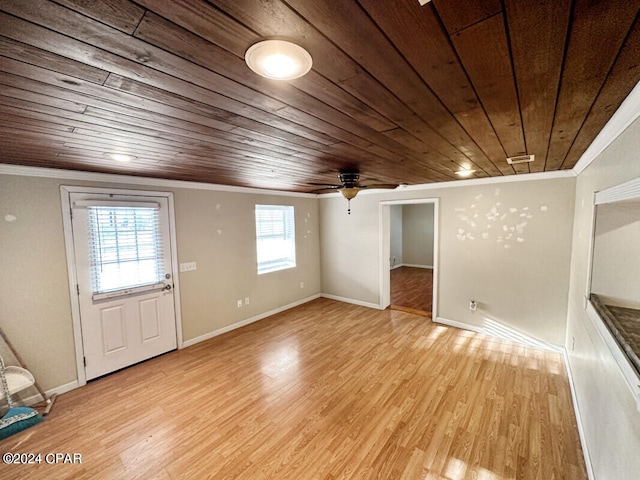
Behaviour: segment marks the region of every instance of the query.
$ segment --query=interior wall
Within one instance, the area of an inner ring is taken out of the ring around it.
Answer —
[[[69,292],[59,185],[81,185],[144,190],[170,191],[174,192],[178,262],[197,262],[197,270],[179,273],[183,332],[185,342],[320,293],[318,201],[312,197],[270,195],[184,188],[166,188],[10,175],[0,175],[0,262],[6,279],[0,293],[0,324],[44,389],[57,388],[77,381],[71,312],[71,296]],[[295,205],[297,267],[257,276],[254,207],[256,203]],[[236,301],[250,296],[250,305],[238,309]],[[5,354],[4,346],[0,344],[0,354]]]
[[[487,320],[498,321],[540,340],[557,345],[564,345],[565,336],[575,177],[551,178],[545,179],[494,183],[462,181],[448,187],[419,190],[383,191],[359,196],[351,202],[352,214],[347,216],[346,201],[339,196],[325,196],[320,199],[322,292],[360,302],[379,305],[379,274],[380,223],[379,202],[388,200],[440,198],[439,223],[439,262],[438,317],[482,327]],[[478,301],[478,312],[470,312],[468,306],[471,299]]]
[[[570,281],[567,334],[567,350],[585,437],[596,479],[636,479],[640,468],[640,415],[635,402],[612,355],[585,311],[584,299],[588,292],[589,264],[593,223],[593,205],[594,193],[640,177],[640,163],[638,155],[640,148],[640,119],[636,121],[610,145],[587,169],[578,176],[576,191],[575,218]]]
[[[403,205],[390,205],[390,254],[391,258],[390,264],[392,268],[402,265],[403,261]]]
[[[403,215],[403,235],[402,239],[403,247],[403,263],[407,265],[433,268],[434,250],[434,205],[430,203],[425,204],[412,204],[402,205]]]

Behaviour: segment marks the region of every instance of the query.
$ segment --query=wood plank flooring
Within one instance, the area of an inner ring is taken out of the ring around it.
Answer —
[[[560,355],[433,323],[422,317],[392,310],[379,311],[320,298],[296,308],[188,348],[161,356],[98,380],[59,397],[50,415],[43,423],[0,442],[0,452],[82,453],[82,464],[0,465],[0,479],[13,479],[327,479],[587,479],[563,361]]]
[[[424,268],[410,267],[403,266],[391,270],[391,308],[425,316],[431,316],[432,309],[433,289],[433,270]]]

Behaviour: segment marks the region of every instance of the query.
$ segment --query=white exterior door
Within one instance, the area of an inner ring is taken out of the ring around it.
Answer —
[[[86,379],[89,380],[175,349],[177,345],[168,201],[167,197],[86,193],[70,193],[70,201],[79,308]]]

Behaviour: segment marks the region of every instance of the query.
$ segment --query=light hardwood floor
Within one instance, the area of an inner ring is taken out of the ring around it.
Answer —
[[[431,316],[432,309],[433,289],[433,270],[424,268],[411,267],[401,266],[390,271],[391,299],[391,308],[425,316]]]
[[[564,365],[560,355],[433,323],[426,318],[398,311],[380,311],[324,299],[320,299],[191,347],[168,354],[111,375],[60,396],[46,421],[0,443],[0,452],[82,453],[81,465],[0,465],[0,479],[11,479],[297,479],[485,479],[587,479]]]

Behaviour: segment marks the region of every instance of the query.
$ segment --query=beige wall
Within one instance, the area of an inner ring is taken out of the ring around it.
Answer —
[[[176,217],[178,240],[178,257],[180,262],[196,261],[198,267],[197,271],[181,273],[180,280],[184,339],[189,340],[260,314],[320,293],[318,210],[316,198],[291,197],[180,189],[175,191]],[[254,209],[256,204],[271,204],[294,205],[296,228],[296,268],[258,275],[255,242],[255,222]],[[250,305],[237,309],[236,300],[250,297]],[[299,288],[302,281],[305,288]]]
[[[309,197],[268,195],[182,188],[145,187],[123,184],[103,184],[108,187],[144,190],[173,191],[175,200],[178,262],[197,262],[197,271],[180,273],[183,338],[187,341],[320,293],[318,210],[317,199]],[[0,325],[45,389],[56,388],[76,381],[74,344],[59,185],[101,185],[98,183],[0,174],[0,262],[4,275],[3,287],[0,291]],[[295,205],[296,209],[296,234],[297,268],[257,276],[256,269],[254,207],[255,203]],[[250,305],[239,309],[235,301],[250,297]],[[7,354],[4,346],[0,345],[0,353]]]
[[[0,290],[0,325],[34,374],[40,385],[46,389],[61,386],[76,380],[74,344],[69,291],[58,182],[54,180],[0,175],[0,263],[3,273],[3,286]],[[5,355],[7,350],[0,340],[0,354]],[[7,214],[15,217],[15,221],[7,221]]]
[[[408,204],[402,206],[403,214],[402,218],[403,222],[403,234],[402,238],[403,250],[403,263],[407,265],[411,265],[433,267],[434,229],[434,204]]]
[[[593,216],[593,197],[594,193],[640,177],[640,119],[633,124],[604,151],[577,179],[575,214],[568,311],[567,348],[584,432],[596,479],[636,479],[640,470],[640,414],[612,355],[584,310],[584,297],[587,293],[588,272]]]
[[[347,215],[345,199],[335,196],[320,198],[322,292],[371,304],[380,304],[379,287],[380,201],[419,198],[440,198],[439,241],[439,316],[446,319],[481,326],[488,319],[498,321],[540,340],[557,345],[564,345],[575,181],[572,177],[487,184],[459,182],[453,187],[422,190],[386,191],[358,196],[352,203],[352,215]],[[479,310],[474,314],[467,309],[471,299],[479,301]]]

